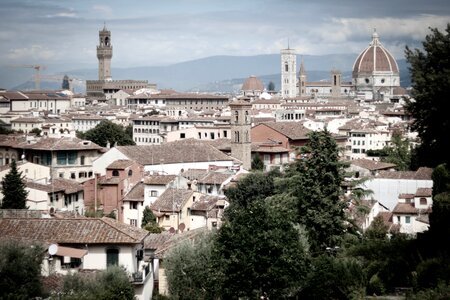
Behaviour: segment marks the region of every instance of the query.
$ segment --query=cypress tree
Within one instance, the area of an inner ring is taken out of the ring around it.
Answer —
[[[27,197],[28,193],[25,188],[26,186],[22,172],[18,172],[16,161],[12,160],[10,167],[11,167],[10,172],[7,174],[5,176],[1,182],[1,189],[3,194],[3,198],[1,208],[4,209],[27,209],[26,204]]]

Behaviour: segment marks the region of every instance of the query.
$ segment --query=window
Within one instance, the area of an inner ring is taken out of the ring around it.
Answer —
[[[119,251],[120,250],[112,248],[114,249],[108,249],[106,250],[107,260],[107,266],[118,265],[119,261]]]
[[[72,179],[76,179],[76,174],[73,172],[71,172],[70,178]]]
[[[410,224],[411,222],[410,218],[412,217],[409,216],[405,216],[405,222],[406,224]]]
[[[157,197],[158,195],[158,191],[154,190],[152,190],[151,193],[151,197]]]
[[[119,176],[119,171],[117,170],[113,170],[112,172],[112,176],[116,176],[115,177]]]
[[[80,159],[80,165],[85,165],[85,156],[81,156]]]
[[[138,205],[138,202],[130,202],[129,204],[129,208],[132,209],[137,209]]]
[[[135,219],[130,219],[130,225],[136,227],[137,227],[137,220]]]
[[[180,133],[180,138],[183,139],[185,138],[185,133]]]
[[[129,170],[128,172],[128,176],[131,177],[133,173],[132,170]]]
[[[425,198],[420,198],[420,205],[427,205],[427,199]]]

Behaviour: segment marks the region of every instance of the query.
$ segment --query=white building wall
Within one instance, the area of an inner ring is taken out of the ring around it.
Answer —
[[[87,248],[88,252],[83,259],[83,269],[95,269],[102,270],[107,268],[107,259],[106,250],[108,247],[104,245],[97,246],[93,245],[89,245]],[[119,248],[119,265],[124,266],[129,273],[133,273],[137,271],[136,258],[135,256],[136,250],[135,251],[136,246],[132,245],[122,245],[113,248]]]
[[[372,179],[368,180],[364,183],[364,188],[372,190],[373,194],[368,198],[372,198],[378,201],[392,211],[398,202],[398,195],[404,193],[415,194],[418,188],[430,188],[434,185],[432,180],[419,180],[397,179],[377,178]]]
[[[123,222],[129,225],[132,225],[140,228],[142,221],[144,207],[142,202],[132,201],[125,201],[124,199],[123,206]],[[136,209],[131,208],[134,206],[130,206],[130,203],[136,203]],[[133,224],[134,221],[132,222],[131,220],[136,220],[136,224]]]
[[[128,159],[128,157],[126,156],[114,147],[110,149],[105,153],[93,161],[92,165],[94,174],[106,175],[106,168],[113,162],[120,159]]]
[[[150,165],[144,166],[144,172],[152,172],[150,171],[160,172],[163,174],[174,175],[178,175],[182,169],[186,170],[191,169],[208,169],[209,165],[213,164],[217,166],[227,167],[231,168],[233,165],[233,160],[227,161],[217,161],[195,162],[178,163],[172,164]]]

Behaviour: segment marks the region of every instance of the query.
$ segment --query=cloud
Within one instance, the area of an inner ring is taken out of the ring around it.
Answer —
[[[113,15],[113,10],[110,6],[104,5],[94,5],[92,8],[95,12],[108,18],[111,18]]]
[[[7,53],[7,58],[13,61],[38,61],[54,59],[57,55],[56,52],[48,48],[44,47],[40,45],[33,45],[28,48],[18,48],[12,49]]]

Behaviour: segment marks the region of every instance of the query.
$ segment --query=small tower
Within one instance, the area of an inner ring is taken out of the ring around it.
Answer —
[[[306,72],[304,67],[304,63],[303,58],[302,56],[301,63],[299,73],[299,96],[302,97],[306,96],[306,78],[307,80]]]
[[[332,98],[336,98],[340,97],[341,93],[341,72],[338,70],[334,69],[331,71],[332,83],[331,92],[331,96]]]
[[[107,80],[111,80],[111,62],[112,54],[111,35],[111,31],[107,30],[105,25],[103,29],[99,33],[99,44],[97,47],[97,56],[99,63],[98,71],[99,73],[99,77],[98,79],[103,81]]]
[[[229,104],[231,115],[231,156],[232,156],[242,161],[244,169],[249,170],[251,169],[251,138],[250,134],[251,126],[251,118],[250,114],[252,106],[252,104],[245,101],[240,100],[234,101]]]
[[[281,90],[282,98],[291,98],[297,96],[297,89],[296,84],[297,86],[296,69],[296,50],[288,48],[281,50]]]

